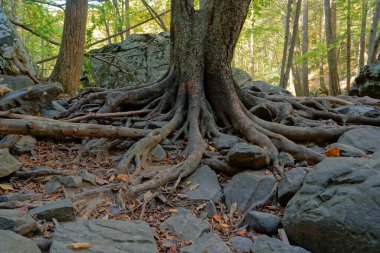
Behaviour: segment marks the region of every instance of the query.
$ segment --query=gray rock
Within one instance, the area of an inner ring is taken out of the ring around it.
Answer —
[[[364,96],[368,96],[370,97],[379,99],[380,97],[380,87],[379,83],[380,77],[380,61],[378,58],[376,61],[369,65],[364,66],[360,71],[359,75],[355,78],[355,82],[352,85],[351,91],[348,93],[351,95]]]
[[[349,145],[359,149],[365,152],[374,152],[380,149],[379,142],[380,144],[380,128],[378,127],[372,127],[370,128],[359,128],[348,131],[339,137],[341,138],[338,139],[338,143],[343,144]]]
[[[42,219],[51,221],[54,217],[57,221],[63,221],[63,222],[75,220],[75,216],[76,210],[73,203],[68,199],[64,199],[64,200],[53,201],[46,204],[46,205],[29,210],[29,214],[31,215],[35,215],[38,219]]]
[[[335,107],[335,111],[340,112],[338,113],[354,116],[362,116],[369,117],[373,118],[380,117],[380,111],[370,106],[354,105],[350,105],[348,106],[343,106],[336,108]]]
[[[219,202],[222,196],[221,190],[216,173],[207,165],[203,165],[195,171],[195,173],[185,180],[187,181],[191,181],[191,185],[199,185],[198,187],[192,190],[188,190],[185,194],[187,195],[189,199],[204,200],[211,200],[216,203]]]
[[[20,75],[18,76],[0,75],[0,84],[4,85],[11,89],[12,90],[16,90],[32,86],[34,85],[34,82],[27,76]]]
[[[170,218],[166,220],[160,225],[160,229],[165,230],[172,232],[176,234],[180,240],[194,240],[202,236],[203,234],[208,232],[209,230],[208,224],[203,221],[199,219],[188,210],[183,208],[178,208],[178,213],[173,213]]]
[[[338,148],[340,151],[340,156],[345,157],[362,157],[366,155],[367,154],[363,151],[359,149],[352,146],[340,143],[333,143],[335,144],[331,144],[326,147],[326,150],[330,149],[334,147]]]
[[[87,171],[83,170],[80,174],[80,175],[82,179],[82,181],[88,182],[89,183],[93,185],[97,185],[96,180],[96,176],[92,174]]]
[[[255,81],[247,83],[243,86],[243,89],[252,90],[250,91],[258,92],[262,92],[272,94],[283,95],[292,96],[291,92],[290,92],[285,89],[278,86],[275,86],[270,84],[263,81]]]
[[[226,203],[229,208],[233,203],[237,202],[237,210],[244,211],[251,206],[263,200],[270,194],[272,189],[274,186],[276,181],[274,177],[270,175],[266,175],[264,171],[246,171],[238,174],[234,176],[228,184],[224,187],[224,192]]]
[[[223,134],[213,139],[213,145],[216,149],[220,151],[224,149],[229,149],[235,144],[239,142],[239,138],[233,135],[231,135]]]
[[[233,67],[232,72],[234,79],[237,83],[239,87],[243,87],[246,83],[251,82],[252,82],[252,77],[246,72],[245,71],[238,68],[234,68]]]
[[[158,145],[155,146],[150,153],[153,157],[159,161],[165,160],[167,157],[166,151],[162,148],[162,146],[158,144]]]
[[[352,158],[326,158],[307,174],[302,187],[287,205],[282,222],[289,238],[292,242],[305,248],[315,253],[349,252],[353,253],[370,252],[377,252],[380,246],[380,197],[379,193],[380,171],[380,162],[379,155],[375,154],[372,159]]]
[[[292,169],[286,173],[279,184],[278,189],[278,198],[279,202],[282,206],[286,206],[286,205],[289,201],[299,190],[302,186],[305,177],[308,171],[305,167],[299,167]]]
[[[44,117],[54,119],[59,118],[61,114],[62,113],[56,110],[52,110],[42,109],[41,114]]]
[[[7,176],[21,168],[22,165],[24,165],[11,155],[10,154],[8,149],[0,149],[0,178]]]
[[[232,237],[229,241],[233,247],[235,249],[240,253],[247,253],[254,252],[253,249],[253,244],[254,244],[252,240],[246,237],[236,236],[234,237]]]
[[[279,226],[281,219],[277,216],[269,213],[265,213],[256,211],[249,211],[246,216],[245,220],[249,227],[251,227],[254,231],[265,234],[273,234],[277,233],[277,230]]]
[[[82,177],[80,176],[65,176],[60,178],[61,183],[65,185],[67,187],[77,187],[81,186],[82,181]]]
[[[8,253],[41,253],[41,252],[36,243],[32,240],[24,237],[11,231],[7,230],[0,230],[0,242],[1,252]]]
[[[12,153],[17,154],[30,153],[37,142],[35,138],[31,136],[22,136],[16,143],[13,147],[12,149]]]
[[[270,159],[266,151],[258,146],[246,143],[237,143],[229,150],[227,154],[226,159],[229,165],[235,168],[242,169],[242,170],[246,169],[257,170],[264,168],[269,165]]]
[[[207,204],[205,209],[207,217],[210,218],[214,217],[217,213],[217,210],[215,205],[213,201],[209,201]]]
[[[90,244],[90,249],[82,250],[79,252],[94,253],[106,252],[108,253],[124,253],[128,252],[139,253],[158,253],[157,247],[151,230],[148,224],[143,221],[127,221],[105,220],[90,220],[88,221],[83,221],[67,223],[59,226],[56,228],[51,246],[50,253],[70,253],[74,250],[67,248],[67,245],[78,242],[86,242]]]
[[[55,178],[51,179],[44,184],[45,191],[47,194],[51,194],[55,193],[59,191],[62,185],[61,184],[60,180],[58,178]]]
[[[280,152],[279,155],[279,162],[281,166],[288,167],[293,167],[295,163],[295,160],[293,156],[288,153],[284,152]]]
[[[27,212],[18,210],[6,209],[0,209],[0,229],[3,230],[9,230],[13,231],[22,235],[25,235],[32,232],[36,230],[36,223],[35,221]]]
[[[295,246],[288,245],[277,239],[271,238],[265,235],[262,235],[256,239],[253,245],[253,251],[251,252],[260,253],[310,253],[310,252],[302,248]],[[338,252],[344,252],[342,251],[335,251]]]
[[[180,250],[180,253],[232,253],[228,246],[224,243],[220,236],[215,233],[207,233],[198,239],[194,241],[192,245],[185,247]]]
[[[53,110],[57,111],[61,113],[63,113],[67,111],[61,104],[56,101],[53,101],[44,108],[48,110]]]

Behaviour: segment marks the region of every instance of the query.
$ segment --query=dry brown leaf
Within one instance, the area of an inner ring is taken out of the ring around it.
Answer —
[[[216,150],[216,148],[210,145],[208,145],[208,149],[211,151],[215,152]]]
[[[72,243],[68,245],[67,244],[66,248],[70,248],[75,250],[79,250],[86,249],[90,248],[90,244],[88,243]]]
[[[229,225],[225,223],[221,223],[220,226],[221,227],[224,229],[230,228],[229,227]]]
[[[129,179],[128,175],[124,174],[118,174],[116,177],[116,179],[120,181],[127,182]]]
[[[178,213],[178,209],[169,209],[168,211],[171,213]]]
[[[13,184],[0,184],[0,189],[6,191],[14,191],[14,189],[12,185]]]
[[[333,147],[330,149],[329,149],[323,153],[328,157],[340,157],[340,149],[334,146],[335,147]]]

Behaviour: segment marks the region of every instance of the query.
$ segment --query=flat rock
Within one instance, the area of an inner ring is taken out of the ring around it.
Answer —
[[[295,163],[295,160],[293,156],[288,153],[284,152],[280,152],[279,155],[279,162],[281,166],[286,167],[293,167]]]
[[[286,205],[289,201],[299,190],[302,186],[305,177],[308,171],[307,168],[303,167],[296,167],[286,172],[285,176],[282,179],[279,184],[278,189],[278,198],[279,202],[282,206],[286,206]]]
[[[62,185],[59,179],[58,178],[55,178],[51,179],[44,184],[44,188],[46,193],[48,194],[52,194],[58,192],[60,189]]]
[[[82,181],[88,182],[89,183],[93,185],[97,185],[96,180],[96,176],[84,170],[84,171],[81,172],[80,175],[82,179]]]
[[[252,252],[257,253],[310,253],[310,252],[302,248],[295,246],[288,245],[277,239],[271,238],[265,235],[262,235],[257,238],[254,243]],[[335,251],[338,252],[344,252],[342,251]]]
[[[180,240],[194,240],[200,237],[205,233],[209,231],[209,225],[200,219],[199,219],[188,210],[183,208],[178,208],[178,213],[173,213],[170,218],[166,220],[160,225],[160,229],[169,231],[177,235]]]
[[[67,187],[77,187],[81,186],[82,181],[82,177],[80,176],[65,176],[60,178],[61,183],[65,185]]]
[[[350,105],[348,106],[343,106],[336,108],[335,107],[335,111],[340,112],[338,113],[354,116],[362,116],[369,117],[373,118],[380,117],[380,111],[371,106],[355,105]]]
[[[0,230],[0,240],[1,252],[8,253],[41,253],[40,249],[34,241],[30,239],[8,230]]]
[[[91,253],[124,253],[128,252],[135,253],[158,253],[157,247],[151,230],[148,224],[143,221],[127,221],[105,220],[89,220],[87,221],[71,222],[58,226],[55,231],[50,251],[50,253],[71,253],[74,251],[66,247],[68,244],[85,242],[89,243],[91,247],[85,250],[81,250],[80,252]]]
[[[281,219],[277,216],[273,214],[255,211],[249,211],[246,216],[245,220],[249,227],[250,227],[255,231],[261,233],[270,235],[273,234],[277,233],[277,230],[279,226]]]
[[[8,149],[0,149],[0,178],[7,176],[21,168],[23,164],[11,155],[10,154]]]
[[[264,168],[269,165],[270,159],[266,151],[258,146],[246,143],[236,143],[227,153],[226,159],[229,165],[235,168],[241,169],[243,170],[247,169],[254,170],[258,170]]]
[[[159,145],[157,145],[152,149],[150,153],[153,157],[159,161],[165,160],[167,157],[166,151],[162,148],[162,146],[158,144]]]
[[[380,196],[379,192],[380,172],[380,152],[373,154],[372,159],[354,158],[326,158],[307,174],[302,187],[286,206],[285,214],[282,220],[285,229],[290,241],[315,253],[351,252],[349,253],[377,252],[380,247]]]
[[[253,244],[254,244],[252,240],[246,237],[238,236],[234,236],[236,237],[232,237],[229,241],[235,250],[240,253],[248,253],[252,252],[253,253]]]
[[[334,147],[338,148],[340,151],[340,156],[345,157],[362,157],[366,155],[367,154],[363,151],[359,149],[352,146],[340,143],[336,143],[326,146],[326,150],[330,149]]]
[[[26,153],[30,153],[35,145],[36,145],[37,141],[34,137],[30,136],[22,136],[16,143],[13,147],[12,149],[12,153],[20,155],[21,154]]]
[[[3,230],[10,230],[22,235],[25,235],[36,230],[36,223],[32,216],[30,215],[25,211],[16,210],[10,209],[0,209],[0,229]]]
[[[380,149],[379,142],[380,144],[380,128],[378,127],[372,127],[370,128],[359,128],[348,131],[339,137],[341,138],[338,139],[338,143],[349,145],[359,149],[367,153],[370,152],[374,152]]]
[[[193,174],[186,180],[187,182],[191,181],[190,186],[200,185],[193,190],[189,190],[185,193],[189,199],[202,200],[211,200],[216,203],[218,203],[222,196],[221,190],[216,173],[208,166],[204,165],[197,169],[194,174]]]
[[[234,176],[228,184],[224,187],[224,192],[226,203],[229,208],[233,203],[237,203],[237,210],[242,212],[249,208],[250,206],[263,200],[269,195],[271,191],[274,186],[276,181],[274,177],[270,175],[266,175],[264,171],[246,171],[238,174]]]
[[[48,202],[46,205],[32,209],[29,212],[30,215],[35,215],[38,219],[42,219],[51,221],[54,218],[58,221],[62,222],[71,221],[75,220],[75,216],[76,210],[73,203],[69,199],[65,199],[63,200]]]
[[[185,247],[180,250],[180,253],[232,253],[228,246],[225,244],[218,234],[214,233],[208,233],[206,234],[194,241],[192,245]]]
[[[220,151],[224,149],[229,149],[235,144],[239,142],[239,138],[233,135],[232,135],[223,134],[217,137],[212,140],[212,143],[215,148]]]
[[[34,83],[28,76],[22,75],[15,76],[5,75],[0,75],[0,84],[4,84],[5,85],[12,90],[16,90],[32,86],[34,85]]]
[[[278,86],[275,86],[270,84],[263,81],[252,81],[254,82],[249,82],[244,85],[243,88],[244,89],[250,90],[256,92],[261,92],[271,94],[284,95],[288,96],[292,96],[291,92],[290,92],[285,89]]]

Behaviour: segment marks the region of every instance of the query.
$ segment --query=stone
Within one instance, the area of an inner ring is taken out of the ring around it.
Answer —
[[[380,196],[379,192],[380,172],[380,151],[369,159],[359,158],[327,158],[318,164],[307,175],[301,188],[293,198],[287,204],[282,222],[290,241],[314,253],[351,252],[349,253],[377,252],[380,246]]]
[[[89,183],[93,185],[97,185],[96,180],[96,176],[92,174],[87,171],[83,170],[80,174],[80,175],[82,179],[82,181],[88,182]]]
[[[199,186],[192,190],[190,189],[185,193],[189,199],[200,200],[211,200],[216,203],[218,203],[222,196],[221,187],[220,187],[216,173],[207,165],[203,165],[194,172],[191,176],[186,179],[186,182],[192,182],[188,187],[199,185]]]
[[[36,145],[37,141],[34,137],[30,136],[22,136],[16,143],[13,147],[11,151],[12,151],[12,153],[19,155],[25,153],[30,153],[35,145]]]
[[[47,118],[54,119],[59,118],[61,114],[62,113],[56,110],[52,110],[42,109],[41,114],[42,116]]]
[[[272,94],[281,95],[292,96],[291,92],[290,92],[285,89],[278,86],[275,86],[270,84],[263,81],[254,81],[252,82],[246,83],[243,87],[243,89],[250,90],[250,91],[267,93]]]
[[[280,152],[279,155],[279,162],[281,166],[286,167],[293,167],[295,163],[295,160],[293,156],[288,153],[284,152]]]
[[[335,111],[340,112],[338,113],[354,116],[361,116],[375,118],[380,117],[380,112],[379,110],[374,108],[374,107],[369,106],[357,105],[351,105],[347,106],[343,106],[335,108]]]
[[[282,179],[279,184],[278,189],[278,199],[279,203],[283,206],[287,206],[286,205],[289,201],[299,190],[302,186],[305,177],[308,171],[305,167],[296,167],[286,172],[285,176]]]
[[[369,128],[359,128],[351,130],[346,132],[342,135],[339,138],[337,142],[341,144],[344,144],[352,146],[361,150],[367,153],[370,152],[374,152],[380,149],[379,142],[380,144],[380,128],[378,127],[371,127]]]
[[[213,217],[217,214],[217,210],[215,205],[213,201],[209,201],[206,206],[205,211],[206,211],[206,215],[208,218],[212,218]]]
[[[42,206],[29,210],[29,214],[35,216],[39,219],[42,219],[50,221],[54,218],[58,221],[62,222],[71,221],[75,220],[75,216],[76,210],[73,203],[68,199],[63,199],[65,200],[52,201],[47,203],[46,205]]]
[[[310,252],[302,248],[296,246],[292,246],[288,244],[286,244],[281,241],[277,239],[271,238],[265,235],[262,235],[257,238],[254,243],[252,252],[257,253],[310,253]],[[338,252],[344,252],[342,251],[335,251]]]
[[[160,225],[160,229],[164,230],[169,231],[177,235],[180,240],[193,240],[193,241],[209,231],[209,225],[200,219],[199,219],[188,210],[183,208],[177,208],[178,212],[171,215],[171,217],[166,220]]]
[[[158,253],[156,243],[153,237],[152,231],[148,224],[144,221],[130,221],[108,220],[89,220],[87,221],[70,222],[56,227],[50,251],[50,253],[73,253],[72,249],[67,248],[67,245],[74,243],[81,243],[86,242],[90,244],[90,249],[82,250],[79,252],[94,253],[106,252],[109,253],[124,253],[128,252],[139,253]]]
[[[34,241],[30,239],[8,230],[0,230],[0,242],[1,252],[8,253],[41,253],[41,251],[37,245]]]
[[[228,246],[225,244],[218,234],[214,233],[207,233],[198,239],[194,241],[192,245],[184,247],[180,250],[180,253],[232,253]]]
[[[18,90],[24,88],[29,87],[34,85],[34,83],[28,76],[20,75],[16,76],[6,75],[0,75],[0,84],[4,85],[10,89],[13,90]]]
[[[60,178],[61,183],[65,185],[67,187],[80,187],[82,183],[82,177],[80,176],[65,176]]]
[[[162,146],[158,144],[159,145],[157,145],[152,149],[150,153],[153,157],[159,161],[162,161],[166,159],[167,157],[166,151],[162,148]]]
[[[217,137],[212,140],[213,147],[214,147],[219,151],[223,150],[224,149],[229,149],[235,144],[239,142],[239,138],[233,135],[221,134],[223,135],[221,135]]]
[[[380,87],[379,83],[380,77],[380,59],[377,59],[377,60],[369,65],[364,66],[360,71],[359,75],[354,79],[356,80],[352,83],[352,87],[349,93],[349,95],[354,96],[352,95],[361,96],[368,96],[370,97],[379,99],[380,97]]]
[[[266,175],[264,171],[248,171],[236,174],[224,188],[225,201],[229,209],[233,203],[237,202],[237,210],[243,212],[254,204],[258,203],[263,200],[269,195],[270,195],[276,181],[272,175]]]
[[[236,143],[228,152],[226,158],[227,161],[230,166],[236,168],[243,170],[248,169],[254,170],[258,170],[266,167],[269,165],[270,159],[266,151],[258,146],[246,143]]]
[[[340,156],[343,157],[362,157],[366,155],[367,154],[363,151],[359,149],[352,146],[340,143],[336,143],[326,146],[326,150],[328,150],[334,147],[338,148],[340,151]]]
[[[45,193],[49,194],[53,194],[59,191],[62,185],[61,184],[60,180],[58,178],[55,178],[51,179],[44,184],[45,192]]]
[[[10,230],[22,235],[25,235],[35,231],[37,226],[35,220],[25,211],[16,210],[10,209],[0,209],[0,230]]]
[[[50,110],[54,110],[59,112],[62,113],[67,112],[66,108],[64,108],[61,104],[56,101],[52,101],[51,103],[46,106],[45,107],[44,109]]]
[[[7,176],[21,168],[23,164],[11,155],[10,154],[8,149],[0,149],[0,178]]]
[[[243,87],[246,83],[251,82],[252,82],[252,77],[246,72],[245,71],[238,68],[232,68],[232,72],[234,80],[235,80],[239,87]]]
[[[268,234],[268,235],[277,233],[277,230],[279,226],[281,219],[277,216],[273,214],[256,211],[249,211],[245,217],[245,221],[248,225],[250,227],[255,231],[264,234]]]
[[[229,241],[235,250],[240,253],[248,253],[252,252],[253,253],[253,244],[254,244],[252,240],[246,237],[238,236],[234,236],[236,237],[232,237]]]

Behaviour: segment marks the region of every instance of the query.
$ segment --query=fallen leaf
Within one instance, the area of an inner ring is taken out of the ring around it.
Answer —
[[[242,229],[244,230],[241,230],[238,234],[241,236],[245,237],[247,234],[247,229]]]
[[[10,184],[0,184],[0,189],[6,191],[13,191],[14,189],[12,185]]]
[[[231,205],[230,210],[230,215],[231,215],[237,211],[237,203],[235,202]]]
[[[194,190],[200,186],[200,184],[194,184],[196,185],[191,185],[189,190],[191,191]]]
[[[178,213],[178,209],[169,209],[168,211],[171,213]]]
[[[178,251],[177,250],[177,246],[175,245],[171,245],[173,246],[170,246],[169,251],[168,249],[167,253],[177,253]]]
[[[151,191],[147,191],[149,192],[144,193],[144,201],[147,200],[149,200],[153,195]]]
[[[104,185],[108,183],[109,182],[101,177],[97,176],[96,177],[96,183],[100,185]]]
[[[215,153],[216,149],[216,148],[210,145],[208,145],[208,149],[211,151],[214,151]]]
[[[116,179],[120,181],[127,182],[129,179],[128,175],[124,174],[118,174],[116,177]]]
[[[86,249],[90,248],[90,244],[88,243],[72,243],[68,245],[67,244],[66,248],[70,248],[76,250]]]
[[[229,225],[225,223],[223,223],[219,225],[223,228],[225,229],[230,227],[229,226]]]
[[[340,157],[340,149],[338,149],[338,148],[334,146],[335,147],[333,147],[330,149],[329,149],[323,153],[328,157]]]
[[[104,220],[109,220],[109,214],[107,212],[106,215],[101,219]]]
[[[222,222],[222,218],[221,214],[217,213],[219,214],[215,214],[213,218],[213,220],[214,220],[220,223]]]
[[[192,181],[190,180],[189,179],[186,183],[186,185],[188,185],[192,184]]]
[[[113,182],[115,178],[115,175],[112,175],[109,179],[108,181],[111,182]]]

